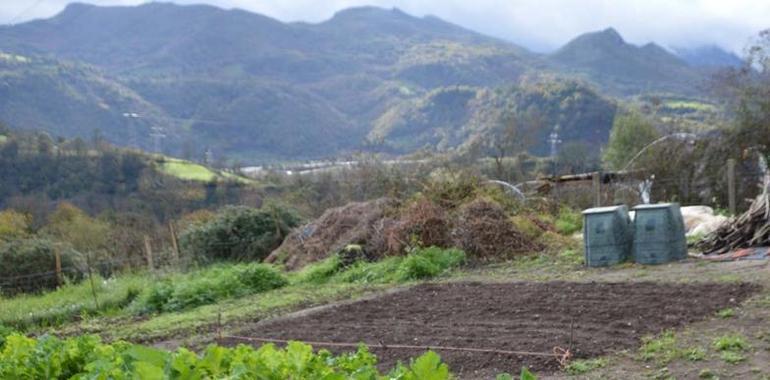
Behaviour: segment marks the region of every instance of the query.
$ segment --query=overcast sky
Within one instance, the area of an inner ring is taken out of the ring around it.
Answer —
[[[512,41],[538,51],[552,50],[578,34],[613,26],[629,41],[638,44],[654,41],[666,46],[689,46],[713,43],[740,53],[753,35],[760,30],[770,28],[770,0],[174,0],[179,4],[205,3],[227,8],[240,8],[267,15],[285,21],[322,21],[332,16],[335,11],[351,6],[374,5],[385,7],[397,7],[411,14],[419,16],[431,14],[473,30]],[[17,23],[32,19],[49,17],[62,10],[69,0],[0,0],[0,24]],[[142,0],[91,0],[86,2],[101,5],[133,5],[147,2]]]

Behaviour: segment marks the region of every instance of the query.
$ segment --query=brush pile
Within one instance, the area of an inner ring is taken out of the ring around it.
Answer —
[[[349,253],[358,258],[373,261],[388,256],[408,254],[410,248],[419,247],[461,248],[472,258],[485,260],[508,258],[513,255],[540,250],[544,247],[535,239],[542,233],[526,234],[521,231],[501,203],[481,195],[466,196],[463,192],[462,197],[435,197],[423,196],[403,203],[385,198],[373,201],[352,203],[345,206],[329,210],[316,220],[291,232],[280,246],[267,257],[266,262],[282,264],[289,270],[295,270],[334,254],[346,257]],[[530,223],[534,228],[544,232],[549,229]]]
[[[748,211],[730,220],[724,224],[714,232],[702,240],[697,246],[705,255],[716,254],[724,254],[738,249],[770,245],[770,198],[766,192],[762,192],[752,203]]]

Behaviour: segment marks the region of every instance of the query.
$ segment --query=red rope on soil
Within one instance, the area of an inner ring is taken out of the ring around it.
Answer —
[[[569,349],[564,349],[560,347],[554,347],[552,353],[504,350],[446,346],[427,346],[405,345],[396,344],[392,345],[380,343],[376,344],[359,343],[321,342],[303,340],[302,342],[314,346],[339,347],[350,347],[355,348],[363,344],[370,347],[378,347],[386,349],[392,348],[397,349],[438,350],[436,351],[459,351],[502,354],[522,356],[535,356],[552,357],[556,359],[560,365],[565,366],[572,355]],[[290,340],[236,336],[222,336],[222,338],[267,343],[289,343]]]

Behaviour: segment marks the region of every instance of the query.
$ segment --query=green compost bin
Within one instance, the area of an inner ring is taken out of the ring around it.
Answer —
[[[585,254],[586,265],[593,267],[608,266],[617,264],[626,260],[630,257],[632,233],[632,224],[628,214],[627,206],[622,206],[601,207],[588,209],[583,212],[584,220],[583,230],[584,234]]]
[[[633,208],[635,213],[634,222],[633,257],[636,262],[642,264],[660,264],[683,259],[687,257],[687,247],[684,223],[679,204],[675,203],[663,203],[661,204],[639,205]]]

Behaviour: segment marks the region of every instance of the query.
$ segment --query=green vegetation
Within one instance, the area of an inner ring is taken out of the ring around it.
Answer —
[[[142,290],[149,280],[147,275],[124,275],[116,278],[104,279],[98,276],[94,277],[95,291],[98,302],[98,307],[94,300],[89,281],[73,284],[67,284],[53,291],[37,295],[20,295],[10,298],[0,297],[0,325],[13,326],[19,329],[31,328],[41,326],[55,326],[71,320],[75,317],[85,317],[90,315],[105,314],[129,305]]]
[[[111,344],[102,343],[98,337],[90,335],[62,340],[52,336],[45,336],[34,339],[11,333],[0,348],[0,378],[81,379],[199,379],[206,378],[315,379],[390,379],[419,380],[428,379],[443,380],[451,378],[449,370],[436,353],[429,351],[405,365],[399,364],[384,375],[376,368],[377,358],[363,345],[354,353],[335,356],[325,350],[314,352],[311,346],[298,342],[291,342],[283,350],[271,344],[264,345],[257,349],[243,345],[233,348],[211,345],[200,356],[182,347],[174,353],[119,341]]]
[[[145,313],[155,313],[177,311],[214,303],[225,299],[241,297],[245,295],[263,292],[285,286],[289,282],[279,271],[267,265],[252,263],[253,264],[216,265],[184,274],[171,275],[160,281],[155,282],[142,293],[131,306],[136,312]]]
[[[592,371],[598,368],[602,368],[607,366],[608,362],[607,358],[595,358],[593,359],[579,359],[571,361],[566,367],[564,371],[571,375],[581,375]]]
[[[70,248],[61,249],[53,242],[46,239],[33,238],[31,239],[19,239],[10,241],[0,245],[0,278],[6,279],[0,286],[0,294],[10,295],[26,291],[37,291],[47,289],[53,289],[58,285],[55,276],[42,276],[36,275],[42,272],[48,272],[47,268],[54,269],[55,257],[55,251],[59,249],[62,268],[68,268],[65,274],[69,279],[78,280],[82,278],[85,271],[85,263],[81,254]]]
[[[608,143],[604,153],[603,159],[610,168],[619,170],[625,168],[636,155],[648,145],[660,137],[660,135],[651,121],[637,113],[626,113],[617,115],[613,124]],[[649,150],[646,155],[641,156],[637,159],[643,160],[645,158],[652,156]]]
[[[443,249],[435,247],[413,249],[405,256],[399,256],[389,257],[376,262],[357,261],[348,266],[343,266],[339,256],[335,255],[320,262],[306,267],[296,275],[295,282],[320,284],[327,283],[348,283],[369,284],[398,283],[432,278],[446,273],[458,267],[465,262],[466,256],[463,251],[456,249]]]
[[[579,211],[566,207],[562,207],[554,224],[556,231],[564,235],[571,235],[582,230],[583,224],[583,216]]]
[[[679,352],[677,349],[677,341],[673,331],[666,331],[658,337],[647,337],[643,338],[642,345],[640,349],[640,356],[642,360],[649,361],[653,361],[664,365],[668,363],[679,356]]]
[[[299,217],[290,209],[272,204],[259,209],[255,209],[243,206],[229,206],[224,208],[212,219],[204,223],[194,225],[182,233],[180,237],[180,243],[184,250],[197,259],[204,261],[231,260],[242,261],[263,259],[274,249],[278,247],[289,231],[299,223]]]
[[[733,317],[735,314],[735,310],[731,308],[728,308],[717,311],[717,317],[725,319]]]
[[[739,334],[730,334],[718,337],[713,341],[713,348],[720,352],[721,359],[730,364],[736,364],[746,360],[744,352],[750,349],[750,346],[745,337]]]
[[[165,158],[160,164],[160,168],[163,173],[182,179],[187,180],[201,181],[205,182],[213,180],[217,178],[217,173],[202,165],[196,164],[188,161],[169,159]]]

